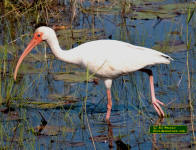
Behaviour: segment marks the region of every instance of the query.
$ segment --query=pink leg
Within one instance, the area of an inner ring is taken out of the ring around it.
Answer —
[[[107,97],[108,101],[107,108],[106,121],[108,121],[110,117],[112,105],[111,93],[110,89],[107,89]]]
[[[155,109],[160,117],[164,117],[164,113],[160,105],[164,105],[162,106],[166,105],[160,101],[157,99],[156,99],[154,90],[154,86],[153,75],[151,75],[149,76],[150,80],[150,85],[151,91],[152,103]]]
[[[156,99],[155,95],[154,86],[153,75],[151,70],[149,69],[141,69],[142,72],[146,72],[149,76],[150,84],[151,91],[152,103],[154,108],[157,112],[160,117],[164,117],[164,113],[160,105],[166,106],[165,105],[165,104],[157,99]]]

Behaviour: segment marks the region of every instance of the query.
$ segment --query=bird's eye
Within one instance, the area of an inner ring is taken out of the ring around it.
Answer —
[[[41,35],[39,34],[37,34],[37,37],[41,37]]]

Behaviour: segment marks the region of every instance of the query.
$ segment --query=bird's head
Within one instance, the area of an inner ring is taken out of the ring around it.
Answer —
[[[20,57],[17,63],[14,74],[14,80],[16,80],[18,70],[20,65],[25,57],[26,56],[27,56],[32,49],[37,45],[43,41],[47,41],[51,34],[54,34],[54,30],[48,27],[44,26],[37,28],[34,34],[33,38],[28,45]]]

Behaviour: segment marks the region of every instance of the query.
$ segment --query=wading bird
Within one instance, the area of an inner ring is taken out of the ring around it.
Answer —
[[[14,74],[14,79],[16,80],[17,73],[20,65],[27,54],[37,45],[43,41],[46,41],[49,45],[52,51],[57,58],[67,63],[77,64],[78,65],[88,69],[92,73],[98,77],[104,80],[104,82],[107,92],[107,102],[108,100],[107,109],[106,120],[109,120],[111,112],[112,105],[111,92],[112,80],[122,75],[130,73],[136,71],[141,71],[146,73],[149,75],[152,103],[154,108],[160,117],[164,117],[164,113],[160,105],[165,105],[155,97],[154,84],[152,71],[149,69],[145,69],[145,67],[157,64],[169,64],[172,59],[171,57],[155,50],[138,46],[132,45],[128,43],[120,41],[114,40],[99,40],[87,42],[69,50],[63,50],[60,48],[58,40],[54,30],[45,26],[43,26],[36,29],[34,36],[23,53],[20,57],[16,66]]]

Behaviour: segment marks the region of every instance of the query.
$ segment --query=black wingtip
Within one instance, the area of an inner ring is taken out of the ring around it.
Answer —
[[[165,59],[172,60],[173,62],[173,58],[171,58],[171,57],[166,55],[162,55],[162,57],[167,58]]]

